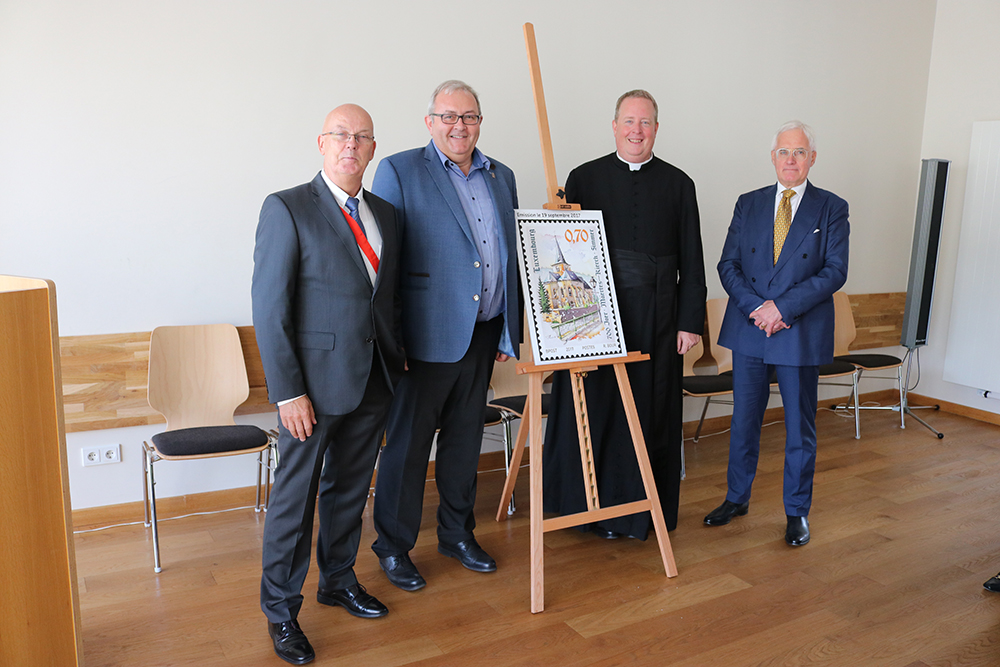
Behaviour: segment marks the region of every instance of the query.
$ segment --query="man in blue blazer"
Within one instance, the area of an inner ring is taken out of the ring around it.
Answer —
[[[303,600],[301,589],[309,568],[314,510],[318,492],[320,521],[317,554],[320,603],[344,607],[353,615],[366,618],[384,617],[388,610],[359,584],[353,569],[359,545],[363,513],[394,386],[403,370],[404,358],[398,340],[398,294],[399,233],[394,207],[362,189],[362,176],[375,151],[372,119],[361,107],[345,104],[329,113],[318,141],[324,168],[311,182],[266,197],[256,233],[252,290],[253,321],[271,401],[279,407],[279,456],[263,536],[261,600],[276,654],[293,665],[310,662],[315,654],[296,619]]]
[[[834,311],[832,296],[846,281],[848,262],[848,204],[842,199],[807,182],[808,172],[816,160],[815,139],[809,126],[794,120],[780,127],[773,140],[771,155],[780,187],[774,185],[742,195],[738,200],[717,269],[729,299],[718,343],[733,350],[734,397],[726,500],[703,520],[708,526],[725,525],[735,516],[746,515],[758,460],[761,430],[773,372],[777,379],[784,409],[786,433],[783,498],[787,519],[785,541],[792,546],[802,546],[810,540],[808,521],[816,456],[816,415],[819,365],[833,361]]]
[[[483,434],[485,403],[494,361],[505,361],[514,355],[521,331],[514,213],[517,203],[515,179],[511,170],[476,149],[482,118],[478,95],[462,81],[446,81],[433,92],[425,122],[432,138],[428,146],[398,153],[380,161],[372,190],[396,207],[402,231],[401,267],[402,335],[408,366],[393,401],[377,477],[374,523],[378,536],[373,548],[390,582],[405,590],[417,590],[426,584],[409,557],[419,532],[429,452],[438,428],[435,475],[440,501],[437,516],[438,551],[474,571],[493,572],[497,564],[474,539],[476,475]]]

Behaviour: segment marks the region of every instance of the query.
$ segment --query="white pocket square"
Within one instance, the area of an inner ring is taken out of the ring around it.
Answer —
[[[818,229],[815,229],[813,233],[814,233],[814,234],[819,232],[821,230],[817,228]]]

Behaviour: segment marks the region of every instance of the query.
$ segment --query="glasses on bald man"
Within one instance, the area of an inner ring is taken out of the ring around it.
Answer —
[[[349,142],[353,138],[359,146],[366,146],[371,144],[375,141],[373,136],[361,133],[350,133],[339,131],[335,132],[334,131],[321,133],[321,136],[326,135],[332,136],[338,143],[345,144]]]

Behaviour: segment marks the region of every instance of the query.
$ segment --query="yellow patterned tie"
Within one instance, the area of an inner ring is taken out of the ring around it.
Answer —
[[[776,265],[788,232],[790,227],[792,215],[790,200],[795,193],[792,189],[785,189],[782,194],[783,198],[779,205],[774,224],[774,232],[773,251],[774,262]]]

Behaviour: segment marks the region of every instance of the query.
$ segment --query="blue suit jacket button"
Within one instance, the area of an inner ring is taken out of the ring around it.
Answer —
[[[366,338],[365,342],[370,344],[371,343],[374,341],[373,337],[370,336]]]
[[[473,296],[473,300],[475,301],[479,301],[480,297],[477,293],[476,295]]]

